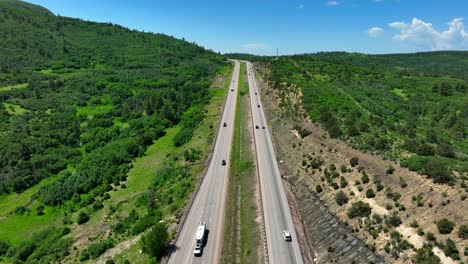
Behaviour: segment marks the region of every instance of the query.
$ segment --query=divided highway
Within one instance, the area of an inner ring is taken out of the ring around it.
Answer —
[[[289,206],[287,200],[278,166],[271,139],[267,123],[263,110],[260,95],[254,75],[252,64],[247,61],[247,66],[249,89],[251,101],[251,105],[258,170],[260,181],[264,215],[268,255],[270,264],[303,263],[303,261],[298,242]],[[289,230],[293,241],[287,242],[283,236],[283,230]]]
[[[235,113],[240,66],[239,61],[235,61],[234,69],[228,93],[211,160],[202,183],[176,242],[175,248],[169,259],[168,263],[173,264],[200,263],[219,263],[221,252],[222,238],[225,210],[225,205],[231,153],[231,149],[233,138]],[[206,222],[207,231],[207,239],[201,256],[198,257],[194,256],[195,236],[199,222]],[[222,166],[222,160],[226,160],[227,164]]]

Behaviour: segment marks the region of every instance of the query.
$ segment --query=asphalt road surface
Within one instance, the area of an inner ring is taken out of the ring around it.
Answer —
[[[213,152],[211,161],[205,176],[176,243],[175,251],[171,255],[168,263],[172,264],[195,263],[218,263],[220,259],[225,208],[226,193],[229,174],[230,159],[233,136],[236,104],[240,65],[239,61],[235,61],[235,65],[220,125]],[[200,221],[206,222],[208,233],[207,241],[200,257],[194,256],[195,238],[196,229]],[[227,164],[223,167],[222,160],[226,160]],[[226,127],[223,126],[225,121]]]
[[[303,261],[298,242],[290,210],[287,200],[272,143],[266,119],[264,114],[259,91],[257,86],[251,62],[247,62],[248,79],[251,102],[253,124],[259,176],[262,193],[263,206],[269,261],[270,264],[285,264],[294,263],[301,264]],[[291,233],[292,241],[286,242],[283,237],[283,230],[287,230]]]

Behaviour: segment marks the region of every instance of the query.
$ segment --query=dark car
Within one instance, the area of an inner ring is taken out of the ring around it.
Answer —
[[[257,107],[260,107],[260,105],[257,105]]]
[[[227,125],[227,123],[225,121],[223,124],[223,127],[226,127]]]
[[[224,160],[222,160],[221,165],[225,166],[226,165],[226,161]]]
[[[231,89],[231,91],[234,91],[234,89]]]
[[[257,92],[255,92],[255,95],[257,95]]]
[[[262,126],[262,129],[265,129],[265,126]]]
[[[259,129],[259,126],[257,125],[254,127],[257,129]]]

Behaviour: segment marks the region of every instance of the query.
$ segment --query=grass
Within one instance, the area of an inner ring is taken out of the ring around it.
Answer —
[[[0,91],[7,91],[15,89],[22,89],[27,87],[28,83],[24,83],[20,84],[12,85],[0,87]]]
[[[111,110],[113,106],[110,104],[103,104],[105,105],[88,106],[80,107],[76,107],[77,115],[79,116],[83,116],[92,117],[99,114],[104,114],[110,111]]]
[[[62,210],[57,207],[52,207],[46,206],[44,210],[45,215],[37,216],[36,211],[39,202],[33,201],[28,207],[29,211],[22,215],[17,215],[12,212],[19,206],[26,206],[31,201],[33,196],[42,185],[51,180],[47,179],[20,194],[15,193],[7,194],[0,196],[0,239],[8,241],[14,244],[31,237],[32,231],[36,231],[54,224],[58,222],[63,214]]]
[[[404,100],[406,100],[404,101],[408,100],[407,94],[406,94],[405,90],[397,88],[395,88],[391,91],[394,93],[399,96]]]
[[[249,98],[244,96],[247,92],[245,63],[241,63],[241,68],[240,82],[239,92],[240,96],[237,102],[234,133],[234,139],[231,158],[231,167],[227,198],[224,237],[221,260],[222,263],[230,263],[234,262],[247,263],[257,263],[259,259],[257,255],[260,235],[257,222],[255,220],[257,217],[257,210],[255,200],[256,181],[254,167],[252,162],[253,158],[251,154],[247,115],[249,110]]]
[[[3,104],[5,107],[7,112],[11,115],[21,115],[27,112],[31,112],[30,111],[24,108],[23,108],[19,105],[4,102]]]

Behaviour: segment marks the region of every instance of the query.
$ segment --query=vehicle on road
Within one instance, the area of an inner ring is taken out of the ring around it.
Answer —
[[[231,91],[234,91],[234,89],[231,89]]]
[[[197,228],[196,234],[195,237],[196,242],[194,250],[194,255],[197,256],[201,256],[202,254],[204,244],[205,240],[206,228],[206,223],[204,222],[200,222]]]
[[[255,92],[255,95],[257,95],[257,92]]]
[[[257,107],[260,107],[260,105],[257,105]]]
[[[283,237],[286,242],[290,242],[292,240],[290,232],[287,230],[283,230]]]
[[[225,121],[223,124],[223,127],[226,127],[227,125],[227,123]]]
[[[221,165],[224,166],[226,165],[226,161],[224,160],[222,160]]]
[[[262,126],[262,129],[265,129],[265,126]]]
[[[257,125],[254,127],[257,129],[259,129],[259,126]]]

